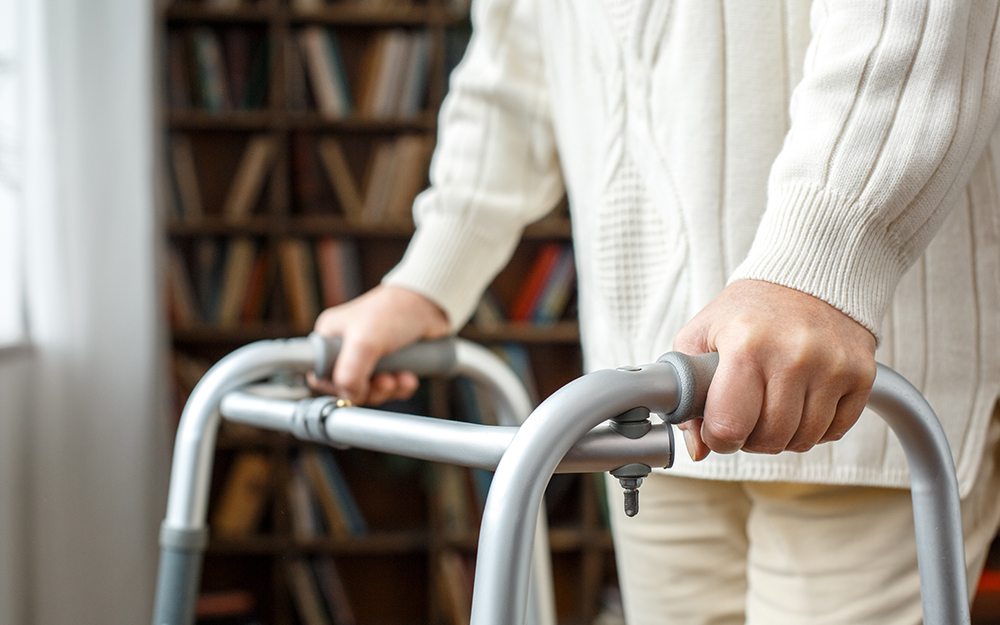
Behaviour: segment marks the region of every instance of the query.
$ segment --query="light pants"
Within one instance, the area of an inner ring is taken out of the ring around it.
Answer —
[[[613,478],[608,487],[615,547],[627,623],[631,625],[783,624],[914,625],[921,623],[920,591],[911,502],[909,490],[788,483],[723,482],[652,473],[639,488],[639,515],[629,519],[622,513],[621,488]],[[971,596],[1000,519],[1000,460],[993,444],[984,460],[972,492],[961,502]],[[998,420],[996,413],[989,434],[996,441]]]

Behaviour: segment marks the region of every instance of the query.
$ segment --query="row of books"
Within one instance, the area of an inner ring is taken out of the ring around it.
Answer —
[[[273,136],[262,134],[251,136],[246,143],[220,209],[220,214],[233,221],[244,219],[255,212],[260,202],[263,190],[277,155],[277,143]],[[175,194],[174,215],[196,221],[208,214],[203,199],[199,174],[199,165],[193,143],[188,135],[176,134],[170,138],[170,158]]]
[[[359,295],[362,289],[357,247],[352,240],[324,236],[314,241],[294,238],[280,240],[275,250],[249,237],[235,237],[227,240],[199,239],[193,243],[192,262],[190,268],[180,248],[171,245],[168,254],[168,308],[172,325],[176,329],[190,329],[206,326],[230,329],[254,325],[264,320],[278,282],[283,297],[281,309],[287,321],[296,328],[309,329],[322,309],[341,304]]]
[[[286,578],[295,608],[303,625],[356,625],[357,621],[352,610],[348,595],[333,557],[325,555],[308,558],[296,558],[288,561]]]
[[[426,187],[430,160],[434,145],[433,137],[421,135],[403,135],[395,138],[379,140],[372,146],[361,185],[339,140],[329,137],[314,138],[298,134],[292,141],[293,177],[296,206],[301,213],[321,214],[330,213],[334,205],[350,222],[370,225],[412,224],[412,204],[416,195]]]
[[[298,205],[306,212],[333,213],[336,207],[341,215],[354,222],[376,224],[409,222],[414,198],[425,187],[435,139],[430,136],[410,134],[376,141],[370,151],[369,163],[360,183],[340,140],[331,136],[315,137],[297,134],[292,141],[292,172]],[[252,135],[247,142],[220,207],[210,211],[203,200],[198,159],[193,142],[187,135],[177,134],[170,139],[170,152],[176,201],[175,216],[194,222],[212,212],[236,224],[258,212],[264,189],[278,153],[277,138],[267,134]]]
[[[491,290],[484,293],[472,319],[473,325],[483,330],[491,330],[509,322],[545,325],[557,322],[570,312],[576,283],[576,271],[572,247],[569,243],[550,242],[543,245],[537,253],[523,282],[509,306],[504,306]]]
[[[324,447],[311,447],[303,449],[293,457],[287,494],[291,509],[293,535],[301,540],[327,536],[344,539],[368,534],[368,525],[332,450]],[[259,451],[243,451],[234,458],[225,478],[211,520],[212,531],[218,536],[236,538],[251,535],[259,529],[275,490],[273,481],[275,460],[271,454]]]
[[[212,112],[259,109],[265,106],[268,91],[270,46],[267,38],[261,29],[231,28],[215,29],[204,25],[189,29],[173,30],[167,36],[168,100],[172,108],[178,109],[197,108]]]
[[[293,535],[297,538],[306,539],[328,536],[345,539],[368,534],[368,526],[346,479],[337,462],[333,450],[323,447],[309,447],[301,450],[292,460],[290,480],[288,486],[288,497],[290,504]]]
[[[378,31],[369,40],[357,68],[348,68],[336,32],[330,27],[308,26],[297,32],[298,50],[303,63],[293,61],[289,75],[289,108],[296,111],[312,107],[325,116],[334,119],[354,116],[379,119],[407,118],[419,114],[425,107],[430,65],[430,35],[424,30],[391,29]]]
[[[313,109],[332,120],[355,116],[376,119],[408,118],[419,114],[426,106],[431,54],[431,39],[428,31],[395,28],[376,31],[369,39],[356,67],[348,67],[336,32],[328,27],[315,25],[303,27],[295,33],[296,45],[291,48],[287,87],[288,109],[293,110]],[[266,34],[259,28],[198,26],[170,31],[167,37],[167,87],[169,105],[176,110],[198,109],[214,113],[238,110],[254,110],[266,107],[270,76],[270,45]]]

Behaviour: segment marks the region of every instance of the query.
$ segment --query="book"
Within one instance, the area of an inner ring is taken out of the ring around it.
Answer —
[[[547,282],[561,255],[562,244],[555,242],[551,242],[543,245],[536,257],[510,309],[510,320],[518,322],[531,321]]]
[[[191,31],[192,48],[199,90],[199,103],[202,108],[211,112],[217,112],[225,110],[231,107],[231,102],[228,90],[221,43],[214,30],[207,27],[197,27]]]
[[[386,47],[390,31],[378,31],[369,41],[363,57],[359,83],[357,87],[356,110],[358,114],[369,117],[373,115],[374,103],[382,74]]]
[[[189,57],[185,34],[181,31],[175,31],[168,32],[167,39],[167,59],[168,101],[171,108],[186,109],[192,106],[192,86],[191,75],[189,71]]]
[[[449,625],[468,625],[470,621],[472,605],[472,594],[474,575],[474,563],[454,549],[447,549],[440,554],[438,559],[437,576],[439,592],[443,601]]]
[[[353,612],[347,592],[333,558],[328,555],[316,558],[312,563],[320,593],[323,598],[328,612],[334,625],[357,625],[357,620]]]
[[[289,111],[304,111],[309,109],[309,89],[302,46],[300,40],[297,45],[289,45],[285,47],[285,62],[287,105]]]
[[[266,249],[262,249],[256,255],[247,280],[247,285],[240,316],[242,323],[246,325],[251,325],[262,321],[264,316],[273,281],[274,267],[271,254]]]
[[[201,313],[200,317],[205,320],[215,319],[217,310],[220,278],[222,264],[222,243],[217,239],[206,237],[195,241],[193,247],[193,267],[192,272],[194,289],[197,296]]]
[[[299,212],[303,214],[320,214],[328,212],[330,201],[328,189],[329,185],[324,170],[317,157],[316,143],[311,136],[301,134],[296,134],[291,137],[290,147],[293,176],[293,190],[295,194],[295,203]]]
[[[360,219],[364,209],[364,200],[349,166],[348,161],[338,140],[332,137],[324,137],[319,140],[317,144],[320,159],[337,200],[345,217],[355,221]]]
[[[559,320],[565,310],[570,297],[575,280],[576,272],[573,252],[571,247],[567,245],[562,248],[559,258],[545,283],[532,316],[532,320],[538,324],[550,324]]]
[[[502,344],[491,346],[491,350],[507,363],[523,383],[533,405],[538,405],[540,396],[529,352],[525,346],[518,343],[507,342]]]
[[[251,45],[251,32],[245,28],[227,28],[219,32],[223,62],[226,71],[225,75],[231,108],[237,108],[241,106],[245,91],[250,67]]]
[[[308,561],[303,558],[294,558],[287,563],[287,579],[296,610],[301,620],[304,625],[332,625],[332,621],[326,612],[318,585]]]
[[[196,298],[182,254],[176,247],[170,246],[168,250],[167,271],[168,293],[167,292],[169,320],[173,329],[189,329],[198,325],[200,320]]]
[[[379,58],[380,63],[376,74],[377,78],[369,108],[366,112],[374,117],[383,118],[391,117],[396,114],[402,85],[404,81],[404,73],[408,65],[407,61],[410,55],[413,45],[413,39],[405,30],[395,29],[385,33],[382,53]]]
[[[278,245],[278,251],[286,304],[290,323],[294,326],[303,330],[311,328],[320,311],[316,285],[316,275],[311,247],[305,239],[282,239]]]
[[[410,48],[402,79],[395,112],[399,117],[408,117],[416,115],[423,109],[430,66],[431,41],[427,32],[417,32],[410,35]]]
[[[186,219],[197,219],[204,216],[204,212],[193,148],[189,136],[176,134],[170,137],[170,151],[173,175],[182,216]]]
[[[239,326],[243,321],[244,301],[247,295],[251,276],[257,251],[255,242],[251,239],[244,237],[238,237],[230,240],[227,247],[226,258],[220,286],[221,290],[217,315],[214,321],[222,328],[232,329]]]
[[[276,144],[273,138],[267,135],[256,135],[251,137],[245,149],[222,207],[222,213],[228,220],[237,221],[246,218],[253,212],[267,178],[268,172],[276,154]]]
[[[337,462],[333,451],[325,447],[315,449],[327,480],[328,486],[333,490],[338,505],[342,511],[347,524],[348,533],[352,536],[368,534],[368,526],[355,499],[348,483]]]
[[[236,457],[229,471],[220,495],[218,505],[212,517],[212,528],[218,535],[231,537],[248,535],[254,531],[262,519],[269,496],[270,486],[270,477],[273,467],[273,460],[265,454],[256,452],[243,452]]]
[[[287,490],[290,507],[292,532],[293,536],[299,539],[309,539],[323,535],[326,531],[319,502],[311,488],[300,457],[295,457],[292,462],[290,477]]]
[[[385,183],[388,188],[382,221],[390,223],[412,223],[412,206],[416,195],[426,187],[429,165],[435,142],[433,137],[417,135],[405,135],[396,140],[394,147],[393,168],[390,181]]]
[[[500,302],[492,290],[487,289],[483,294],[473,314],[471,321],[474,326],[479,329],[485,331],[494,331],[500,328],[506,321],[506,315]]]
[[[229,618],[241,616],[252,616],[256,607],[256,601],[250,591],[243,589],[205,592],[198,595],[195,606],[195,616],[196,620]]]
[[[347,76],[336,35],[331,30],[318,26],[309,26],[302,29],[299,34],[299,41],[313,93],[319,111],[328,117],[339,118],[349,115],[353,107]]]
[[[254,110],[262,108],[266,103],[269,83],[271,54],[269,41],[265,36],[256,46],[252,56],[242,95],[237,103],[240,109],[247,110]]]
[[[362,211],[362,221],[369,223],[379,223],[383,220],[391,193],[398,161],[398,154],[395,141],[391,140],[382,140],[376,146],[372,157],[365,187],[365,196]]]
[[[347,538],[368,533],[367,524],[362,516],[350,490],[340,471],[332,452],[328,449],[309,448],[302,451],[300,456],[304,474],[307,478],[323,513],[323,519],[330,535],[339,538]]]
[[[320,281],[323,309],[342,304],[360,295],[362,291],[360,278],[356,244],[352,240],[333,237],[322,237],[316,241],[317,267]]]
[[[432,499],[442,530],[451,535],[461,535],[472,531],[476,526],[468,496],[468,490],[466,486],[465,468],[454,465],[434,463],[431,474],[433,482]]]

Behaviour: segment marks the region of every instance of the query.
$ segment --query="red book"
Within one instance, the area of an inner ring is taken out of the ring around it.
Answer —
[[[518,295],[511,308],[510,321],[531,321],[552,271],[558,263],[561,254],[562,244],[553,242],[544,245],[538,254]]]

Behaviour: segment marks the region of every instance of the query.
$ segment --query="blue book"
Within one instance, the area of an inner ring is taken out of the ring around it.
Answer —
[[[325,475],[336,499],[345,521],[350,535],[362,535],[368,533],[369,529],[347,481],[334,457],[332,450],[325,448],[320,448],[318,453]]]

